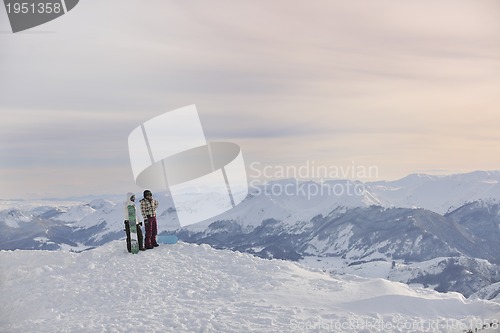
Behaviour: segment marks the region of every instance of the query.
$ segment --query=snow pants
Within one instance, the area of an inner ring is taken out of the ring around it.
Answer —
[[[146,249],[150,249],[157,245],[156,237],[157,233],[157,222],[156,217],[148,217],[147,221],[145,221],[145,245]]]

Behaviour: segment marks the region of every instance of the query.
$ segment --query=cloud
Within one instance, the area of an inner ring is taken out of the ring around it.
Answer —
[[[62,170],[78,167],[91,169],[128,168],[127,135],[137,125],[162,113],[186,105],[196,103],[208,138],[239,142],[247,159],[301,164],[306,158],[334,164],[352,159],[380,165],[381,177],[393,178],[420,169],[449,169],[490,168],[500,160],[487,151],[500,143],[497,133],[500,78],[500,24],[498,17],[500,7],[496,1],[471,2],[446,0],[409,2],[393,1],[269,1],[265,2],[243,1],[159,1],[138,2],[113,0],[102,2],[89,0],[59,19],[25,33],[0,35],[0,110],[2,117],[0,136],[0,167],[9,169],[11,179],[18,165],[23,165],[23,177],[35,177],[37,170],[58,170],[59,177],[48,177],[62,184],[70,173]],[[124,174],[107,173],[107,177],[96,177],[96,188],[103,183],[118,184]],[[41,192],[54,185],[39,180],[36,191]],[[474,155],[474,164],[460,154],[461,150]],[[18,187],[8,179],[3,179],[5,188]],[[71,194],[72,189],[60,187],[61,195]],[[1,20],[1,30],[8,30],[7,21]],[[489,149],[476,148],[480,144]]]

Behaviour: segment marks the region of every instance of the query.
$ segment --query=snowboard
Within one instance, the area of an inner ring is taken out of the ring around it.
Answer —
[[[175,235],[159,235],[157,236],[157,240],[159,243],[168,244],[176,244],[178,240],[177,236]]]
[[[131,253],[136,255],[139,251],[139,246],[136,219],[136,213],[135,206],[130,205],[126,208],[128,209],[129,217],[130,238],[131,244]]]
[[[139,251],[139,246],[137,234],[137,226],[134,221],[134,223],[130,223],[130,231],[131,249],[131,253],[133,254],[137,254]]]

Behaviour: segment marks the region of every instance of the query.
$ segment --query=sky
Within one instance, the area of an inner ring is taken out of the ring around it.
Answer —
[[[451,0],[387,1],[252,1],[83,0],[72,10],[54,21],[13,35],[4,7],[0,10],[0,199],[29,199],[112,194],[141,191],[135,183],[130,164],[127,139],[132,130],[147,120],[171,110],[195,103],[207,140],[235,142],[241,147],[247,168],[252,163],[260,167],[313,165],[340,168],[376,168],[377,172],[362,180],[398,179],[414,172],[438,174],[500,169],[500,2],[494,0],[474,1]]]

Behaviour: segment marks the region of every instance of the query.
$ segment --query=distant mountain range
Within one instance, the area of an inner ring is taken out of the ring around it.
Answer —
[[[500,300],[500,171],[477,172],[447,176],[411,175],[397,181],[363,182],[344,180],[333,180],[321,183],[291,179],[275,181],[254,188],[245,200],[235,208],[215,218],[180,229],[172,199],[161,192],[155,196],[160,201],[159,224],[161,232],[176,233],[182,241],[197,243],[205,243],[217,248],[226,248],[249,253],[262,257],[292,260],[327,271],[385,278],[396,281],[427,286],[439,291],[458,291],[468,297],[477,297]],[[0,201],[0,249],[84,250],[124,237],[122,203],[114,197],[90,200],[90,202],[40,201]],[[196,205],[177,209],[197,209]]]

